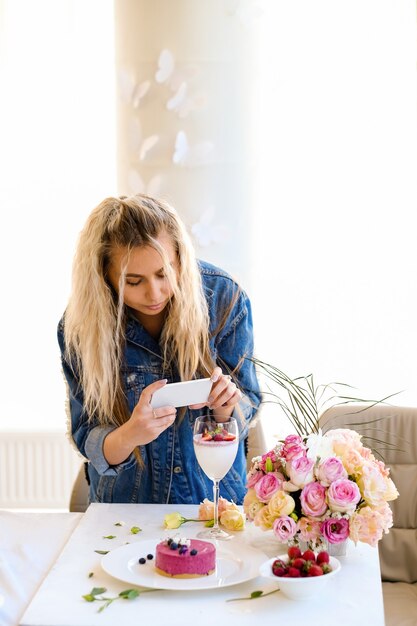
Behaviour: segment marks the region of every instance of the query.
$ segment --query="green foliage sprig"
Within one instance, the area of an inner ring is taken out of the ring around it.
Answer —
[[[103,594],[108,590],[103,587],[94,587],[89,593],[82,596],[87,602],[94,602],[96,601],[105,603],[98,609],[98,612],[101,612],[116,600],[124,599],[125,600],[132,600],[136,598],[141,594],[147,592],[158,591],[155,589],[145,589],[141,590],[135,589],[129,589],[121,591],[117,596],[111,597],[104,597]]]

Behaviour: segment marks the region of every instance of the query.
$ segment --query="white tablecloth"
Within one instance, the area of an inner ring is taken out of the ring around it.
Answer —
[[[384,626],[383,603],[377,550],[363,544],[350,545],[347,556],[342,558],[342,571],[330,580],[321,596],[299,602],[289,600],[279,593],[249,601],[225,602],[229,599],[249,596],[253,590],[262,590],[266,593],[276,588],[276,583],[259,577],[237,585],[218,589],[199,591],[157,591],[144,594],[133,600],[115,602],[101,613],[97,613],[98,603],[88,603],[81,597],[95,587],[107,587],[107,596],[114,596],[133,585],[118,580],[105,573],[101,567],[101,556],[94,550],[111,550],[126,543],[152,539],[158,540],[166,534],[161,525],[166,512],[178,511],[186,517],[195,517],[198,509],[194,506],[138,505],[123,505],[93,504],[86,512],[25,611],[23,610],[42,578],[46,562],[51,563],[65,541],[66,532],[79,521],[73,514],[50,516],[1,515],[2,528],[7,525],[12,537],[6,560],[6,580],[8,592],[12,591],[12,603],[21,605],[8,614],[4,613],[2,626],[15,626],[10,617],[21,615],[20,626],[103,626],[149,624],[156,626],[184,626],[195,623],[199,626],[212,626],[217,623],[240,626],[275,623],[288,624],[307,623],[311,626],[361,626],[368,624]],[[277,546],[270,532],[264,533],[249,523],[245,532],[237,533],[231,543],[237,551],[242,544],[253,546],[263,551],[267,558],[277,555]],[[192,538],[201,528],[201,524],[187,523],[181,530],[181,534]],[[131,526],[138,526],[143,530],[135,536],[129,533]],[[42,557],[43,569],[34,569],[32,564]],[[15,587],[25,589],[24,595],[17,593]],[[115,527],[117,521],[123,521],[127,525]],[[108,535],[116,535],[115,539],[104,539]],[[3,609],[10,604],[8,595]]]
[[[43,580],[60,553],[67,540],[82,517],[81,513],[17,513],[0,510],[0,626],[14,626],[19,623],[21,616]]]

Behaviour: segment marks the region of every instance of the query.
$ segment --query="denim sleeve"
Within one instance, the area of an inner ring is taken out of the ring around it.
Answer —
[[[255,415],[261,401],[261,394],[254,364],[247,358],[253,356],[254,343],[252,314],[250,302],[246,294],[242,292],[231,314],[227,323],[220,333],[217,344],[217,362],[224,372],[236,370],[234,376],[243,395],[242,399],[234,410],[233,415],[240,425],[240,440],[244,439],[248,433],[248,424]]]
[[[111,425],[105,426],[100,426],[94,418],[90,419],[85,410],[83,400],[83,393],[74,367],[69,364],[64,355],[63,337],[61,329],[58,332],[58,341],[60,346],[61,352],[62,369],[67,383],[67,388],[70,417],[70,435],[79,451],[84,457],[88,459],[100,475],[116,475],[121,471],[128,468],[136,462],[134,455],[132,453],[126,461],[118,465],[110,466],[104,456],[103,449],[104,439],[116,427]]]

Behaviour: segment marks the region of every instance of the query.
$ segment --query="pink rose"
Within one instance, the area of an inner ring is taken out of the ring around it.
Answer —
[[[252,472],[249,472],[247,476],[247,487],[250,488],[254,487],[255,484],[261,479],[264,474],[260,471],[256,471]]]
[[[297,530],[297,526],[295,522],[292,518],[288,516],[284,516],[279,518],[274,521],[272,529],[277,538],[283,543],[287,542],[288,540],[293,538]]]
[[[285,438],[283,447],[281,449],[281,455],[286,461],[290,461],[293,459],[305,455],[306,447],[301,437],[297,435],[290,435]]]
[[[326,489],[318,482],[310,482],[301,491],[300,499],[302,511],[304,515],[315,517],[320,517],[327,511],[326,496]]]
[[[312,482],[314,479],[314,461],[306,456],[302,456],[293,459],[288,463],[286,469],[291,483],[300,488],[304,487],[308,483]]]
[[[214,503],[206,498],[200,504],[198,514],[198,519],[203,520],[210,520],[214,518]],[[219,518],[225,510],[231,508],[237,508],[235,504],[231,502],[220,496],[218,506],[218,512]]]
[[[202,502],[199,507],[198,515],[198,519],[203,520],[210,520],[214,518],[214,504],[206,498]]]
[[[282,481],[282,475],[274,472],[269,473],[264,475],[254,486],[255,491],[258,499],[262,502],[267,503],[275,492],[281,489]]]
[[[332,544],[336,544],[346,540],[349,535],[349,521],[344,518],[336,519],[338,518],[329,518],[321,523],[320,529],[323,536],[328,542]]]
[[[348,479],[338,479],[331,483],[328,489],[327,496],[330,510],[334,512],[349,513],[353,512],[361,498],[361,494],[358,485],[354,482]]]
[[[259,460],[259,468],[265,472],[271,471],[274,469],[274,465],[277,461],[277,457],[275,452],[276,451],[272,450],[262,455],[260,462]]]
[[[330,457],[320,463],[316,472],[317,477],[323,486],[328,486],[334,481],[341,478],[347,478],[348,476],[347,472],[342,463],[341,460],[335,457]]]

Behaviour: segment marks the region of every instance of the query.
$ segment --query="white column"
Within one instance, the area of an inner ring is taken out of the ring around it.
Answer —
[[[250,260],[250,213],[253,201],[252,179],[256,165],[252,148],[253,105],[256,92],[257,36],[260,13],[256,0],[115,0],[116,39],[116,62],[118,101],[118,192],[128,194],[140,191],[165,198],[175,206],[191,232],[198,255],[232,272],[246,287]]]

